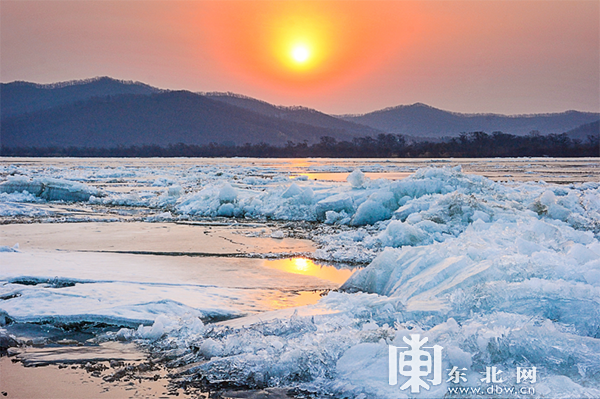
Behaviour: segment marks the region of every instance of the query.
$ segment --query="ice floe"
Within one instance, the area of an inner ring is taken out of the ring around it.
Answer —
[[[51,177],[30,179],[22,176],[9,176],[6,182],[0,183],[0,193],[16,194],[15,193],[28,194],[50,201],[64,201],[68,202],[87,201],[93,196],[98,197],[105,196],[102,191],[90,186],[81,183],[52,178]],[[28,196],[25,200],[29,200]]]
[[[264,168],[260,177],[254,176],[258,169],[226,170],[198,166],[164,176],[165,171],[137,181],[145,189],[134,192],[98,191],[83,183],[24,177],[11,178],[0,185],[3,212],[11,213],[9,205],[40,201],[83,201],[92,204],[154,207],[162,211],[147,221],[222,217],[314,223],[309,235],[319,246],[314,258],[369,264],[346,281],[337,292],[330,292],[315,305],[245,317],[220,323],[202,323],[199,319],[207,314],[239,316],[235,309],[219,305],[220,296],[228,295],[243,303],[247,298],[238,290],[212,292],[210,287],[181,285],[175,294],[165,294],[159,282],[105,281],[80,275],[73,286],[54,287],[52,274],[28,285],[14,278],[27,278],[27,271],[4,271],[0,311],[14,320],[115,320],[129,327],[106,335],[105,339],[138,340],[174,367],[185,367],[179,377],[256,388],[271,386],[292,387],[319,395],[371,398],[452,397],[453,384],[447,370],[464,369],[465,389],[482,387],[482,374],[492,367],[503,372],[503,389],[517,384],[518,368],[537,368],[536,398],[600,397],[600,183],[559,185],[536,182],[498,183],[478,175],[464,173],[460,168],[427,167],[400,181],[367,178],[361,170],[354,170],[343,183],[293,179]],[[389,382],[389,346],[403,347],[412,334],[443,347],[441,366],[445,378],[416,395]],[[121,178],[127,171],[88,171],[85,178]],[[134,302],[123,301],[124,293],[133,290],[141,296]],[[282,228],[267,234],[281,239],[289,233]],[[333,165],[315,165],[320,171],[338,171]],[[27,253],[1,253],[5,257],[26,257]],[[510,397],[532,397],[527,393],[516,393]]]

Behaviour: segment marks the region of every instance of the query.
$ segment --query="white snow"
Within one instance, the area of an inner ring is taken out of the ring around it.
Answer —
[[[42,201],[80,201],[96,206],[104,205],[157,208],[156,214],[146,221],[223,217],[265,220],[316,222],[310,236],[319,246],[315,258],[369,264],[346,281],[339,292],[331,292],[314,305],[213,324],[208,328],[197,317],[251,314],[250,306],[260,306],[245,289],[204,285],[199,277],[189,283],[188,268],[166,273],[133,264],[111,272],[92,270],[88,263],[67,262],[64,254],[51,254],[47,265],[36,265],[40,258],[26,252],[2,252],[0,298],[0,311],[17,321],[80,320],[109,320],[132,327],[106,336],[111,339],[141,339],[159,351],[180,351],[172,365],[192,364],[190,373],[215,381],[259,388],[267,386],[298,387],[319,395],[373,398],[411,397],[410,392],[388,384],[388,345],[404,345],[402,338],[416,333],[444,347],[443,370],[464,366],[471,386],[477,386],[486,367],[495,366],[504,371],[508,385],[515,385],[516,367],[538,367],[540,380],[534,385],[538,396],[547,398],[600,397],[600,183],[560,185],[537,182],[497,183],[478,175],[465,173],[459,168],[423,167],[402,181],[366,179],[364,171],[386,170],[387,165],[371,164],[360,168],[315,162],[313,171],[353,171],[345,182],[326,182],[289,178],[289,173],[279,173],[276,165],[222,168],[203,165],[160,170],[152,167],[137,170],[92,168],[68,173],[19,169],[29,177],[12,177],[0,185],[0,216],[19,215],[14,207]],[[128,191],[109,187],[96,192],[91,184],[98,179],[128,179]],[[445,380],[418,397],[445,397],[451,384]],[[263,233],[275,239],[290,234],[279,226]],[[25,278],[35,279],[36,285],[19,284]],[[53,181],[48,173],[62,179]]]
[[[226,183],[220,190],[219,192],[219,196],[218,196],[221,203],[233,203],[237,198],[237,192],[230,184]]]
[[[347,180],[353,188],[361,188],[365,187],[365,186],[368,181],[368,179],[360,169],[355,169],[347,178]]]
[[[100,190],[81,183],[67,181],[48,177],[44,178],[38,178],[31,180],[22,176],[9,176],[7,181],[0,183],[0,193],[29,193],[34,196],[51,201],[64,201],[68,202],[85,201],[89,200],[91,196],[100,197],[104,195]]]
[[[336,223],[345,215],[353,215],[353,225],[370,224],[384,220],[359,234],[345,233],[321,238],[336,250],[334,257],[340,257],[340,243],[349,248],[358,241],[369,248],[385,248],[367,268],[353,275],[341,288],[349,293],[331,293],[318,304],[311,317],[279,318],[222,335],[198,337],[198,346],[207,339],[220,342],[224,350],[197,370],[215,380],[248,381],[254,386],[297,384],[308,390],[369,397],[402,397],[410,395],[387,383],[387,344],[402,344],[401,338],[409,333],[420,333],[446,348],[445,369],[455,365],[469,368],[468,376],[472,382],[486,366],[494,365],[514,375],[517,366],[535,366],[545,371],[535,389],[552,397],[570,397],[573,391],[592,398],[600,393],[595,377],[600,371],[600,279],[600,244],[597,239],[597,187],[560,187],[529,183],[502,186],[480,177],[463,175],[459,169],[425,169],[400,182],[380,184],[376,189],[364,187],[359,195],[353,193],[354,188],[329,195],[316,203],[317,219],[323,213],[328,224]],[[443,396],[449,386],[447,382],[423,394],[426,398]],[[287,343],[277,350],[269,342],[285,337]],[[554,381],[559,376],[570,389],[559,389]],[[568,373],[569,361],[578,364],[578,373]],[[232,361],[238,371],[224,375],[220,370],[229,370]],[[582,205],[582,199],[589,199],[589,205]],[[371,292],[371,296],[352,292]]]

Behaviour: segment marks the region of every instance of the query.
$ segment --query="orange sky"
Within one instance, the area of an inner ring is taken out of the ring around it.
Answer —
[[[302,105],[332,113],[361,113],[395,105],[421,102],[451,111],[514,113],[555,112],[569,109],[600,111],[600,1],[499,1],[485,0],[459,1],[448,0],[388,1],[177,1],[111,0],[93,1],[13,1],[1,0],[0,75],[2,82],[24,80],[44,83],[101,76],[141,81],[157,87],[198,91],[232,91],[283,105]],[[294,63],[290,55],[295,42],[311,49],[306,63]]]

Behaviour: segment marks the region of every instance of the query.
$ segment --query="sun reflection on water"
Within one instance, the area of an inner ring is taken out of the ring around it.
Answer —
[[[308,271],[309,267],[309,263],[307,259],[303,258],[293,258],[292,261],[297,271],[301,272],[301,274],[304,274],[304,272]]]
[[[339,269],[333,266],[315,264],[312,260],[301,257],[295,258],[273,260],[265,260],[264,265],[266,267],[283,271],[288,273],[315,277],[335,284],[339,286],[343,284],[357,269]],[[322,295],[327,293],[329,289],[321,290],[302,290],[296,291],[278,292],[266,299],[268,306],[274,309],[282,309],[313,304],[318,302]]]
[[[345,269],[339,269],[333,266],[320,265],[316,264],[310,259],[299,257],[298,258],[271,260],[266,260],[264,264],[265,267],[281,270],[289,273],[298,274],[316,277],[325,280],[341,285],[352,275],[355,270]]]

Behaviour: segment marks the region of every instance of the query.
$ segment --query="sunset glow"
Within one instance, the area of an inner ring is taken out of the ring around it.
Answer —
[[[226,70],[232,81],[255,87],[278,96],[295,96],[294,102],[277,102],[283,105],[305,105],[308,99],[325,97],[338,90],[358,82],[383,64],[398,47],[386,45],[386,35],[405,37],[403,33],[407,26],[394,26],[398,19],[389,16],[398,13],[406,6],[389,4],[398,11],[388,15],[365,2],[308,2],[296,1],[274,2],[251,2],[209,2],[205,4],[206,14],[212,16],[202,22],[215,32],[208,41],[214,60]],[[374,20],[378,21],[379,27],[389,29],[375,30],[371,25]],[[400,39],[397,44],[404,47],[405,39]],[[251,96],[255,94],[244,92]]]
[[[304,63],[308,60],[310,56],[310,52],[308,48],[306,46],[302,45],[296,45],[292,50],[291,55],[295,62],[300,63]]]
[[[305,397],[374,399],[423,398],[600,398],[600,65],[600,0],[0,0],[0,302],[0,398],[142,397],[221,398]]]
[[[333,266],[328,266],[315,264],[312,260],[304,258],[294,258],[290,259],[269,260],[264,262],[264,267],[277,269],[288,273],[311,276],[315,277],[341,285],[352,275],[355,270],[345,269],[339,269]]]
[[[4,1],[1,14],[2,81],[23,80],[45,83],[102,76],[141,81],[160,88],[199,91],[231,91],[281,105],[302,105],[333,113],[367,112],[390,106],[420,102],[450,111],[515,113],[556,112],[571,109],[597,111],[600,106],[598,88],[600,84],[600,3],[592,1],[421,1],[135,1],[67,1],[36,2]]]

